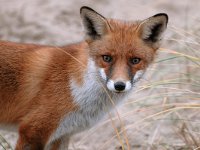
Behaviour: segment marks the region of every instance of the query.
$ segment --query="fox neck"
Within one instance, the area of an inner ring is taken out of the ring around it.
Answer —
[[[107,113],[112,110],[113,107],[124,99],[127,94],[128,93],[121,93],[121,94],[108,91],[105,87],[106,87],[105,84],[99,75],[99,71],[94,62],[92,59],[88,59],[87,68],[85,69],[83,74],[81,74],[83,79],[81,84],[76,80],[75,76],[71,78],[70,83],[71,94],[73,98],[73,100],[76,104],[78,106],[77,110],[74,111],[67,114],[62,118],[60,123],[57,129],[50,139],[49,142],[50,142],[62,136],[67,135],[72,135],[76,133],[80,132],[90,127],[102,119],[106,114]]]
[[[87,68],[84,72],[83,76],[83,80],[82,84],[79,84],[75,78],[71,78],[71,82],[70,86],[71,90],[71,94],[73,98],[73,101],[78,105],[78,109],[75,111],[68,114],[62,118],[62,119],[57,129],[50,139],[49,142],[59,138],[61,136],[68,135],[72,135],[90,127],[102,119],[105,114],[109,111],[112,110],[112,107],[124,98],[126,94],[121,94],[113,93],[104,88],[104,84],[101,80],[98,74],[98,71],[93,60],[89,59],[87,65],[88,63]],[[113,103],[111,101],[112,99]]]
[[[88,126],[92,125],[98,121],[117,104],[124,99],[127,94],[128,93],[122,93],[120,94],[108,91],[105,87],[105,84],[100,77],[99,74],[97,67],[96,67],[94,62],[91,58],[90,60],[89,58],[87,68],[84,75],[83,76],[83,83],[82,85],[78,85],[72,78],[71,83],[71,89],[74,100],[80,108],[77,113],[82,115],[82,116],[86,121]]]
[[[84,108],[88,106],[95,105],[95,104],[102,108],[103,109],[107,109],[104,107],[113,105],[112,103],[112,99],[114,104],[117,104],[120,99],[124,97],[128,93],[120,93],[120,94],[112,92],[106,89],[105,83],[106,82],[102,80],[99,74],[99,71],[94,62],[90,57],[88,60],[87,68],[84,74],[83,75],[83,82],[81,85],[77,84],[75,80],[73,78],[71,81],[71,86],[72,96],[74,97],[74,101],[81,107],[79,108]]]

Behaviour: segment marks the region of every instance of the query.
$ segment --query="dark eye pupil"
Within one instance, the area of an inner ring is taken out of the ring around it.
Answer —
[[[111,62],[112,60],[111,56],[105,55],[103,55],[103,60],[106,62]]]
[[[140,58],[133,58],[132,61],[133,64],[138,64],[140,62]]]

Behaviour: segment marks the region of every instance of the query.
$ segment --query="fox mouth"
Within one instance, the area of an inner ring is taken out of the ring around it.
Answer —
[[[128,92],[126,91],[111,91],[118,94],[122,94]]]

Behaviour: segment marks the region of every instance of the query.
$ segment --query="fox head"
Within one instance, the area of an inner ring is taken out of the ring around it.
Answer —
[[[130,90],[134,85],[142,76],[148,66],[153,60],[157,50],[160,46],[162,35],[165,30],[167,26],[168,20],[167,14],[161,13],[153,16],[147,19],[140,21],[121,21],[112,19],[108,19],[104,17],[92,9],[85,6],[81,8],[80,12],[86,34],[86,41],[89,46],[89,55],[95,63],[97,70],[99,75],[106,85],[107,89],[114,92],[126,92]]]

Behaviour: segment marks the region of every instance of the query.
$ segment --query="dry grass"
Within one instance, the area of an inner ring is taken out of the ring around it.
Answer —
[[[128,101],[126,101],[120,109],[116,108],[114,112],[109,114],[109,118],[105,120],[93,128],[86,132],[75,137],[72,141],[70,148],[74,150],[98,149],[101,150],[109,149],[114,150],[130,150],[134,149],[141,150],[196,150],[200,149],[200,64],[200,20],[189,13],[190,10],[195,8],[185,5],[183,12],[185,12],[185,19],[180,23],[184,24],[181,28],[177,23],[171,22],[167,33],[163,47],[160,49],[158,58],[153,65],[149,68],[147,73],[138,86]],[[27,34],[25,29],[21,32],[17,31],[10,22],[9,18],[5,17],[5,14],[0,13],[1,25],[7,26],[5,33],[0,33],[4,39],[28,42],[54,43],[62,43],[61,41],[66,38],[69,39],[63,35],[63,31],[58,32],[62,34],[60,39],[53,38],[49,39],[49,36],[54,36],[53,33],[45,29],[45,25],[41,24],[37,25],[32,24],[33,28],[30,27],[30,29],[37,30],[33,35]],[[26,20],[18,14],[14,14],[10,11],[9,16],[15,20],[15,23],[22,23],[16,26],[19,27],[28,27],[26,31],[29,31],[29,26],[27,24]],[[0,146],[3,149],[12,149],[9,143],[13,141],[6,141],[3,136],[0,136]],[[172,4],[160,0],[155,2],[149,7],[153,7],[156,5],[166,7],[170,7],[171,11]],[[182,15],[175,12],[170,17],[173,19]],[[107,4],[107,0],[103,0],[101,5],[99,1],[98,5],[103,6]],[[76,24],[74,31],[80,26]],[[112,1],[110,5],[117,6]],[[178,11],[181,8],[175,7]],[[69,24],[65,27],[72,26],[72,25]],[[41,42],[42,39],[48,39],[47,41],[44,40]],[[73,37],[73,41],[77,37]],[[104,9],[108,12],[109,9]],[[75,33],[78,35],[79,31]],[[90,0],[89,2],[94,5]],[[9,30],[10,33],[6,34]]]

